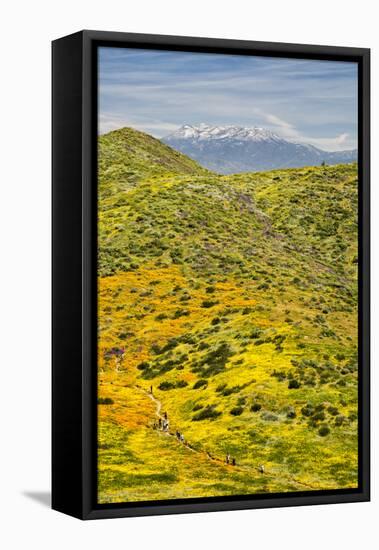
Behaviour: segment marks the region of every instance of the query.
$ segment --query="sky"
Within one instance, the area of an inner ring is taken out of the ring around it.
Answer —
[[[168,135],[184,124],[236,125],[247,127],[264,127],[291,141],[310,143],[324,150],[334,151],[357,148],[358,107],[357,102],[357,64],[352,62],[307,60],[251,56],[244,56],[122,48],[100,47],[98,60],[99,76],[99,132],[104,133],[127,125],[159,138]]]

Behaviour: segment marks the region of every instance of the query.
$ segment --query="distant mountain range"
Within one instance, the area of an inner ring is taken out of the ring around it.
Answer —
[[[284,139],[267,129],[254,127],[250,128],[238,126],[213,126],[204,124],[198,126],[184,125],[174,132],[165,137],[161,141],[192,158],[208,169],[224,174],[257,171],[262,171],[279,168],[288,168],[319,165],[324,162],[330,165],[353,162],[357,160],[357,149],[331,152],[322,150],[312,145],[304,143],[298,143]]]

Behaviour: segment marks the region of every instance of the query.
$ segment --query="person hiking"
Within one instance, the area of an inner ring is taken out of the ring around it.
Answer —
[[[236,460],[234,457],[232,460],[232,465],[235,466],[236,464]]]
[[[180,434],[180,440],[183,444],[185,440],[184,438],[184,435],[182,434]]]
[[[150,394],[153,395],[153,387],[151,384],[150,389]]]
[[[261,474],[264,474],[265,472],[265,470],[264,465],[259,465],[259,468],[258,469]]]
[[[162,427],[162,420],[163,419],[159,418],[158,423],[159,429],[163,428]]]
[[[230,455],[229,452],[226,456],[226,464],[230,464]]]
[[[167,420],[168,418],[167,412],[164,412],[164,419]]]

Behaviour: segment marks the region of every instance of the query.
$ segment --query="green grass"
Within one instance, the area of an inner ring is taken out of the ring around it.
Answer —
[[[131,129],[122,129],[99,138],[99,398],[113,401],[99,405],[100,430],[99,485],[99,500],[105,502],[264,492],[355,487],[357,482],[357,165],[278,170],[264,173],[217,176],[151,137]],[[155,405],[143,391],[151,388],[169,414],[171,429],[183,432],[193,451],[153,430]],[[227,452],[237,459],[237,467],[233,470],[222,463]],[[118,359],[107,354],[112,347],[125,349],[124,357]],[[263,463],[267,472],[263,477],[256,468]],[[207,452],[218,460],[210,462]]]

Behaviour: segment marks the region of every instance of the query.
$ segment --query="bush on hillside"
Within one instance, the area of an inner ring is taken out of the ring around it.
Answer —
[[[330,432],[330,428],[325,424],[320,427],[318,432],[320,436],[324,437],[328,435]]]
[[[109,405],[114,404],[114,402],[112,398],[106,397],[105,398],[99,397],[98,400],[98,404]]]
[[[238,416],[242,414],[244,409],[243,408],[242,406],[236,406],[230,410],[230,414],[234,416]]]
[[[193,389],[198,389],[202,387],[206,387],[208,385],[208,381],[204,379],[198,379],[193,386]]]
[[[214,419],[218,417],[222,414],[221,412],[216,410],[214,405],[207,405],[207,406],[200,411],[200,412],[193,416],[192,421],[200,421],[206,419]]]

